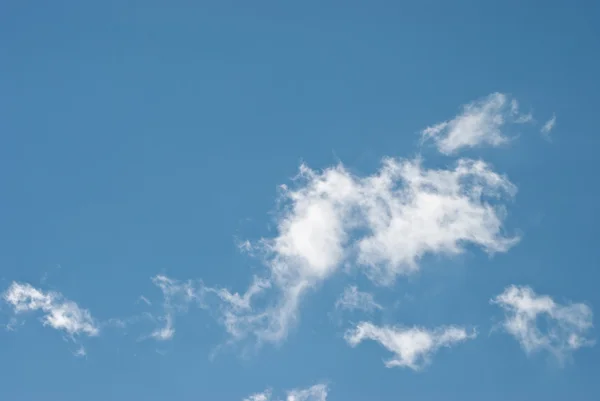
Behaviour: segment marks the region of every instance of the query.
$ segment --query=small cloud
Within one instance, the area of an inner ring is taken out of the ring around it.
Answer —
[[[43,316],[41,320],[44,326],[49,326],[57,330],[64,331],[73,342],[78,343],[77,337],[82,335],[91,336],[97,336],[100,331],[100,327],[89,311],[81,308],[74,302],[67,299],[60,293],[51,291],[45,292],[26,283],[13,282],[9,288],[2,295],[4,301],[11,305],[15,314],[20,314],[37,311],[43,312]],[[6,327],[7,330],[13,330],[18,321],[13,318]],[[74,355],[80,357],[85,355],[85,349],[81,345]]]
[[[544,137],[549,138],[549,135],[551,131],[552,131],[556,124],[556,115],[553,114],[553,115],[542,127],[540,131]]]
[[[45,313],[42,319],[43,324],[66,332],[71,336],[84,334],[90,336],[95,336],[99,334],[99,327],[88,310],[80,308],[76,303],[66,299],[60,293],[54,292],[44,292],[35,288],[29,284],[24,284],[13,282],[6,292],[3,295],[4,300],[13,306],[14,310],[17,314],[34,311],[41,311]]]
[[[13,332],[11,331],[16,331],[17,326],[22,325],[25,323],[23,322],[19,322],[16,317],[11,317],[8,322],[9,323],[4,324],[4,327],[6,331]]]
[[[328,389],[325,384],[318,384],[308,388],[302,389],[296,389],[288,391],[285,401],[327,401]],[[263,392],[254,394],[244,399],[243,401],[277,401],[273,396],[272,390],[268,389]]]
[[[272,393],[270,389],[269,389],[262,392],[253,394],[243,400],[244,401],[271,401],[271,397]]]
[[[153,305],[152,304],[152,303],[149,299],[142,295],[143,296],[140,296],[138,300],[140,301],[138,302],[142,302],[149,306]]]
[[[440,152],[447,155],[454,154],[464,148],[472,148],[484,145],[495,147],[506,144],[509,140],[501,131],[504,125],[511,123],[519,124],[531,122],[534,117],[530,114],[520,114],[518,102],[514,99],[508,101],[509,97],[501,93],[494,93],[486,97],[465,105],[461,113],[451,120],[445,121],[426,128],[421,132],[422,140],[432,139]]]
[[[494,304],[500,306],[505,312],[505,319],[503,323],[504,330],[515,338],[527,354],[543,350],[547,350],[554,355],[561,361],[572,352],[582,347],[588,347],[594,345],[595,341],[587,337],[587,333],[593,326],[593,314],[590,307],[581,303],[570,303],[562,306],[547,295],[538,295],[529,286],[517,286],[513,285],[506,288],[504,292],[490,301]],[[544,319],[545,325],[543,330],[539,325],[540,319]]]
[[[328,394],[328,389],[326,385],[322,384],[318,384],[306,389],[298,389],[290,391],[287,396],[286,401],[326,401]]]
[[[420,370],[430,362],[432,354],[442,347],[448,347],[476,337],[476,332],[468,333],[465,328],[453,326],[436,328],[435,331],[417,327],[407,328],[388,326],[376,326],[369,322],[361,322],[353,329],[347,331],[344,338],[350,346],[355,347],[366,339],[375,340],[395,356],[385,362],[385,367],[406,367],[416,371]]]
[[[351,311],[358,310],[367,312],[371,312],[375,310],[379,310],[383,309],[382,306],[375,302],[373,295],[369,293],[360,291],[356,286],[348,286],[340,297],[335,303],[336,309],[348,310]]]

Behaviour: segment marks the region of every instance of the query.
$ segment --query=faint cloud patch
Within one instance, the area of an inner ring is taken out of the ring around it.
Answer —
[[[593,314],[590,307],[582,303],[570,303],[566,305],[561,305],[548,296],[536,294],[531,287],[513,285],[506,288],[504,292],[491,300],[491,303],[500,306],[505,312],[505,319],[502,326],[505,331],[516,339],[527,354],[531,354],[538,351],[545,350],[549,352],[562,362],[574,351],[580,348],[593,346],[596,341],[588,337],[588,333],[593,327]],[[541,329],[543,322],[545,327]]]
[[[556,115],[552,114],[554,115],[546,122],[545,122],[540,131],[543,137],[549,140],[551,139],[550,136],[551,131],[553,130],[556,124]]]
[[[301,389],[296,389],[288,391],[285,401],[326,401],[328,394],[328,387],[324,384],[318,384],[307,388]],[[279,398],[273,398],[273,392],[270,388],[265,391],[251,395],[242,401],[283,401]]]
[[[372,312],[376,310],[381,310],[384,308],[376,302],[373,295],[369,293],[360,291],[358,290],[357,286],[352,285],[345,288],[344,292],[341,295],[336,301],[335,305],[336,309],[342,310]]]

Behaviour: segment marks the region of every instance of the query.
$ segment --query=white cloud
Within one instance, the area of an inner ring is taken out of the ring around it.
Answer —
[[[261,393],[258,393],[251,395],[243,400],[244,401],[270,401],[272,400],[271,395],[272,395],[271,390],[267,390]]]
[[[418,270],[418,260],[426,253],[451,255],[461,253],[466,242],[476,245],[491,253],[506,251],[519,240],[514,237],[505,237],[502,232],[503,207],[493,207],[487,200],[505,195],[511,196],[516,193],[516,188],[507,178],[497,174],[484,162],[461,159],[452,170],[425,170],[418,161],[399,161],[388,159],[379,175],[363,180],[363,195],[359,203],[364,215],[364,228],[371,234],[362,237],[356,243],[358,250],[358,262],[368,268],[368,275],[378,281],[391,281],[396,275]]]
[[[369,293],[360,291],[356,286],[347,286],[343,293],[337,301],[335,305],[337,309],[350,310],[350,311],[359,310],[367,312],[371,312],[378,309],[382,309],[381,305],[375,302],[373,295]]]
[[[82,335],[95,336],[99,334],[99,327],[88,310],[80,308],[76,303],[66,299],[60,293],[54,292],[44,292],[26,283],[25,284],[13,282],[3,295],[4,300],[13,306],[14,312],[18,314],[33,311],[42,311],[44,314],[42,321],[45,326],[49,326],[55,329],[64,331],[72,337],[73,339],[75,335]]]
[[[296,389],[289,392],[286,399],[288,401],[326,401],[328,393],[327,386],[323,384],[319,384],[311,387],[307,389],[300,390]]]
[[[477,337],[475,332],[468,333],[465,328],[453,326],[437,328],[431,331],[420,327],[407,328],[388,326],[376,326],[369,322],[361,322],[353,329],[347,331],[345,335],[346,340],[350,346],[354,347],[367,339],[375,341],[394,354],[392,358],[384,362],[386,367],[406,367],[418,371],[428,364],[433,353],[442,347],[449,347],[456,344]]]
[[[295,389],[288,392],[285,401],[327,401],[328,390],[326,385],[322,384],[318,384],[305,389]],[[270,389],[260,393],[254,394],[244,399],[243,401],[277,401],[272,398],[272,392]]]
[[[281,199],[283,206],[277,221],[277,236],[250,245],[252,252],[261,256],[267,268],[266,278],[254,280],[247,293],[243,295],[232,294],[225,290],[205,288],[204,293],[213,292],[221,301],[222,319],[229,333],[238,340],[253,334],[259,342],[279,342],[286,337],[289,329],[298,319],[298,309],[303,296],[334,274],[346,263],[356,266],[377,284],[391,284],[397,276],[418,271],[420,259],[426,254],[456,255],[463,252],[465,244],[477,245],[490,254],[507,251],[519,238],[504,236],[503,227],[504,207],[496,202],[516,194],[516,187],[505,177],[496,173],[485,162],[460,159],[453,168],[437,170],[424,168],[420,160],[405,160],[386,158],[377,174],[364,177],[353,175],[342,164],[318,172],[302,165],[292,187],[282,186]],[[259,296],[264,299],[269,293],[271,302],[255,303]]]
[[[554,115],[541,127],[541,132],[545,137],[549,137],[550,132],[552,131],[555,126],[556,122],[556,115]]]
[[[530,287],[513,285],[506,288],[503,293],[494,298],[491,302],[503,308],[506,314],[503,326],[507,333],[515,337],[527,354],[542,350],[547,350],[561,360],[573,351],[585,346],[592,346],[595,342],[585,336],[592,327],[593,314],[590,307],[581,303],[570,303],[566,305],[562,305],[556,302],[549,296],[536,294]],[[540,323],[543,318],[545,329],[541,328]]]
[[[501,93],[494,93],[484,98],[464,105],[461,114],[450,120],[442,122],[426,128],[422,132],[422,140],[432,139],[440,152],[444,154],[453,154],[464,148],[471,148],[484,145],[499,146],[508,142],[509,138],[504,135],[501,130],[506,123],[527,123],[533,120],[532,114],[520,115],[518,103],[515,99],[509,100],[509,96]]]

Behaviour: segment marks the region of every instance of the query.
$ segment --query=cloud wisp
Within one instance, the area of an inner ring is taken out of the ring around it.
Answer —
[[[383,307],[376,302],[373,295],[370,293],[359,291],[357,287],[352,285],[345,288],[345,290],[337,300],[335,304],[336,309],[342,310],[371,312],[383,309]]]
[[[484,98],[475,101],[463,106],[462,112],[453,119],[438,123],[423,130],[421,134],[423,141],[431,139],[440,153],[451,155],[465,148],[473,148],[485,145],[495,147],[503,145],[509,142],[510,138],[503,134],[502,129],[506,124],[519,124],[531,122],[533,118],[531,114],[520,114],[518,102],[505,94],[499,93],[493,93]]]
[[[554,128],[556,124],[556,115],[553,114],[553,115],[542,127],[540,131],[545,138],[549,139],[550,137],[550,133]]]
[[[200,301],[201,297],[196,286],[190,281],[182,282],[168,277],[164,275],[158,275],[152,278],[153,283],[162,290],[163,298],[163,315],[155,319],[161,322],[161,326],[152,332],[149,336],[155,339],[161,341],[171,340],[175,334],[174,320],[177,313],[183,312],[187,311],[189,304],[195,301]],[[147,304],[151,304],[148,300]]]
[[[538,351],[547,350],[562,361],[574,351],[580,348],[594,345],[595,341],[588,337],[588,332],[592,329],[593,314],[590,307],[581,303],[570,303],[566,305],[562,305],[556,302],[549,296],[536,294],[530,287],[513,285],[506,288],[504,292],[492,299],[491,303],[500,306],[505,312],[505,319],[502,325],[505,331],[516,339],[527,354],[531,354]],[[546,328],[542,330],[542,322]]]
[[[325,384],[318,384],[304,389],[296,389],[288,391],[285,401],[327,401],[328,389]],[[271,389],[268,389],[263,392],[254,394],[244,399],[243,401],[281,401],[283,400],[273,398],[273,393]]]
[[[392,358],[384,362],[386,367],[405,367],[417,371],[421,370],[430,362],[432,355],[442,347],[449,347],[476,337],[476,331],[469,332],[463,327],[452,326],[440,327],[433,330],[417,327],[406,328],[391,326],[378,326],[368,322],[361,322],[355,328],[348,330],[345,334],[345,339],[350,346],[354,347],[366,340],[375,341],[394,354]]]

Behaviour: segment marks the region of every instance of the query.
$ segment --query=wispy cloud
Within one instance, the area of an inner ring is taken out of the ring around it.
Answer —
[[[327,401],[328,389],[325,384],[318,384],[308,388],[302,389],[295,389],[287,392],[286,401]],[[244,399],[243,401],[277,401],[273,397],[272,389],[269,389],[261,393],[254,394]]]
[[[361,322],[353,329],[346,332],[345,338],[349,345],[355,347],[366,339],[376,341],[395,355],[384,363],[386,367],[406,367],[418,371],[428,364],[433,353],[442,347],[449,347],[456,344],[476,337],[476,332],[468,332],[465,328],[453,326],[437,328],[433,331],[418,327],[406,328],[390,326],[377,326],[369,322]]]
[[[508,123],[525,123],[533,121],[532,114],[520,114],[518,102],[514,99],[510,100],[508,95],[500,93],[494,93],[486,97],[470,103],[464,106],[462,112],[454,118],[428,127],[422,131],[422,140],[432,139],[440,153],[447,154],[453,154],[464,148],[472,148],[485,145],[497,147],[508,142],[509,138],[502,133],[503,126]]]
[[[71,340],[77,343],[77,337],[82,335],[91,336],[96,336],[100,333],[99,325],[95,320],[87,309],[82,309],[74,302],[64,298],[63,295],[57,292],[45,292],[26,283],[13,282],[9,288],[3,294],[3,300],[12,306],[15,314],[19,314],[36,311],[42,311],[44,314],[41,320],[44,326],[49,326],[57,330],[65,332]],[[81,345],[74,354],[77,356],[85,356],[85,349]],[[12,325],[6,327],[12,329],[17,321],[11,318]]]
[[[536,294],[530,287],[512,285],[502,293],[490,301],[505,310],[504,330],[516,338],[527,354],[542,350],[548,350],[561,361],[573,351],[585,346],[592,346],[594,341],[586,336],[592,327],[593,314],[590,307],[581,303],[570,303],[566,305],[562,305],[556,302],[549,296]],[[544,322],[544,326],[539,325],[542,318]]]
[[[554,128],[556,124],[556,115],[553,115],[542,127],[540,131],[544,137],[549,138],[550,134],[550,133]]]
[[[12,306],[17,314],[34,311],[42,311],[44,314],[42,321],[44,325],[49,326],[55,329],[64,331],[71,336],[82,335],[95,336],[99,334],[99,328],[96,322],[92,317],[89,311],[81,308],[74,302],[64,298],[61,293],[53,292],[44,292],[31,286],[30,284],[13,282],[3,295],[4,300]]]
[[[163,294],[163,315],[157,318],[162,322],[162,326],[158,328],[150,334],[150,337],[160,341],[164,341],[172,339],[175,334],[174,322],[175,316],[178,312],[185,312],[192,301],[200,301],[201,297],[196,286],[190,281],[184,282],[170,278],[164,275],[158,275],[152,278],[153,283],[160,288]]]
[[[378,309],[383,309],[382,306],[375,302],[373,295],[369,293],[360,291],[358,290],[357,286],[348,286],[337,300],[335,304],[336,309],[347,310],[351,311],[358,310],[367,312],[371,312]]]

